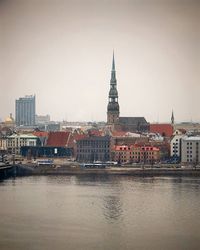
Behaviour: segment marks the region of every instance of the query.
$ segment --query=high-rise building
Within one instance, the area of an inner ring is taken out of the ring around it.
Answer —
[[[35,124],[35,103],[35,96],[32,95],[28,96],[22,97],[17,100],[16,99],[15,108],[15,117],[16,125],[19,126],[34,126]]]

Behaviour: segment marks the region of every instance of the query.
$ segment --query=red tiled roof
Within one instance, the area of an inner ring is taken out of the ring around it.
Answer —
[[[58,132],[50,132],[47,140],[47,146],[54,146],[63,147],[68,146],[68,142],[70,137],[70,132],[66,132],[60,131]]]
[[[170,137],[173,135],[173,126],[170,124],[150,124],[150,132],[153,133],[158,133],[163,136]]]
[[[38,137],[48,137],[48,132],[42,131],[37,131],[33,132],[33,134],[34,135]]]

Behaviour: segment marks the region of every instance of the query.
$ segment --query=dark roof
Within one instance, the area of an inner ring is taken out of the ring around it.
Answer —
[[[134,125],[143,124],[147,124],[147,122],[145,118],[143,117],[119,117],[119,122],[120,124],[129,125]]]

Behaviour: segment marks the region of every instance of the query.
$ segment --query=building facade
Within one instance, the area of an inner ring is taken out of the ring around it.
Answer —
[[[181,161],[184,163],[192,164],[196,164],[200,163],[200,136],[193,136],[189,137],[186,137],[182,139],[182,148],[181,152],[182,156]]]
[[[7,141],[6,137],[1,137],[0,135],[0,152],[3,152],[7,150]]]
[[[152,164],[160,160],[160,152],[159,148],[151,146],[147,146],[143,145],[144,146],[134,145],[129,145],[131,146],[124,145],[118,146],[120,145],[115,145],[112,151],[112,160],[113,160],[119,163],[137,163]]]
[[[88,162],[103,161],[101,162],[109,161],[110,159],[110,137],[108,136],[90,136],[88,137],[77,141],[77,148],[76,157],[77,161],[82,162]]]
[[[176,134],[176,136],[175,134],[171,140],[170,145],[170,156],[176,159],[181,160],[181,154],[182,142],[182,138],[183,138],[186,136],[182,134]]]
[[[48,115],[36,115],[35,119],[35,123],[38,125],[39,124],[46,124],[50,123],[50,115],[46,114]]]
[[[7,147],[8,153],[12,154],[16,154],[19,155],[22,146],[36,146],[38,141],[38,137],[33,135],[21,134],[14,134],[12,135],[7,137]]]
[[[27,96],[19,98],[15,103],[15,121],[17,126],[34,126],[35,124],[35,114],[36,116],[35,109],[35,96],[30,95],[32,96]]]

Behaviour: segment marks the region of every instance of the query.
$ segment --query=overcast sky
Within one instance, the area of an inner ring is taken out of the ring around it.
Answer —
[[[106,121],[106,114],[113,49],[114,49],[117,75],[120,110],[120,116],[143,116],[150,122],[169,122],[173,108],[176,121],[200,121],[200,20],[200,1],[196,0],[57,0],[0,0],[0,116],[3,120],[11,112],[15,115],[15,99],[25,95],[36,94],[36,112],[41,115],[50,114],[52,120],[83,121]]]

